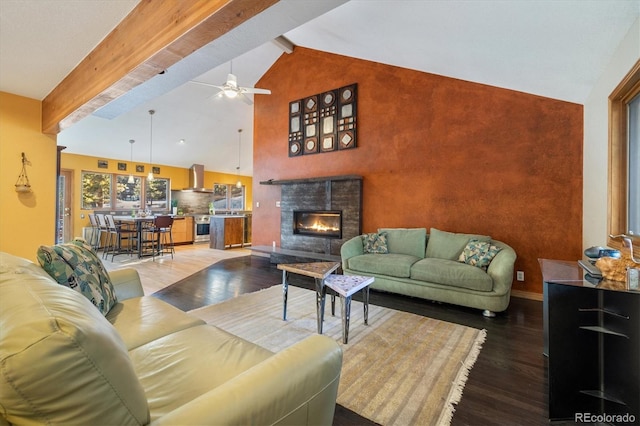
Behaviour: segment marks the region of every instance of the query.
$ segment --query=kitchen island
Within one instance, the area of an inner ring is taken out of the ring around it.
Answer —
[[[222,250],[236,246],[243,247],[247,242],[245,235],[245,229],[247,229],[247,224],[251,219],[250,215],[214,215],[210,216],[210,248],[218,249]]]

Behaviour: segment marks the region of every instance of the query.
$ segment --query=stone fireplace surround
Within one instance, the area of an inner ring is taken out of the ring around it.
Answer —
[[[280,247],[284,249],[305,252],[339,256],[342,244],[349,239],[361,234],[362,222],[362,177],[354,175],[285,180],[272,180],[259,183],[264,184],[281,185],[281,226]],[[342,239],[293,234],[293,211],[304,210],[342,211]]]

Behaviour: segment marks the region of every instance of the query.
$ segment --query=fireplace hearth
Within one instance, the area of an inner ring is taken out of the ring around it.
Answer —
[[[334,238],[338,239],[342,238],[342,211],[336,210],[299,210],[293,212],[293,234],[325,238]]]

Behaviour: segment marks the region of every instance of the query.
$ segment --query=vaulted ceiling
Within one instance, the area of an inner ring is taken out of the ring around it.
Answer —
[[[216,89],[189,82],[195,80],[221,85],[232,68],[241,86],[253,86],[284,51],[271,41],[282,34],[295,45],[534,94],[576,103],[583,103],[617,47],[640,15],[640,0],[534,0],[524,1],[484,0],[473,1],[443,0],[324,0],[281,0],[269,9],[145,83],[59,134],[58,143],[67,147],[66,152],[109,158],[129,159],[129,140],[134,138],[134,161],[148,161],[150,132],[149,108],[156,110],[153,120],[153,163],[185,167],[198,162],[209,170],[235,173],[238,162],[239,129],[243,129],[241,138],[240,173],[252,175],[253,107],[240,101],[212,97]],[[42,100],[137,4],[138,0],[0,0],[0,90]]]

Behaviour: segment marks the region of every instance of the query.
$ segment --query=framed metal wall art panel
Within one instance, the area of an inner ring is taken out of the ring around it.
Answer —
[[[356,147],[356,124],[357,102],[357,84],[353,84],[339,89],[338,123],[338,145],[339,149],[350,149]]]
[[[289,103],[289,157],[302,155],[303,128],[302,117],[302,101],[300,100]]]
[[[289,132],[288,151],[290,157],[355,148],[356,142],[357,82],[344,87],[290,102],[289,107]]]

